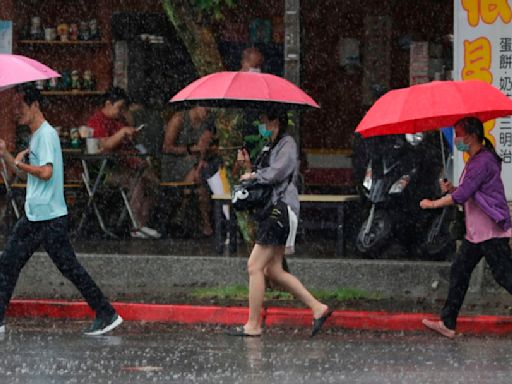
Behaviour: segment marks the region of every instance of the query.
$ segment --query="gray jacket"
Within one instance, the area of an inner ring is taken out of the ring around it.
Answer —
[[[256,172],[257,181],[262,184],[269,184],[273,185],[272,202],[275,203],[280,199],[289,206],[297,216],[299,216],[300,206],[297,189],[295,183],[298,173],[298,164],[299,166],[297,146],[294,139],[290,136],[286,135],[280,139],[278,143],[271,150],[268,167],[257,169]]]

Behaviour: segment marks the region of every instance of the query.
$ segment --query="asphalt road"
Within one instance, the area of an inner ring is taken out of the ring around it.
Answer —
[[[281,384],[294,383],[478,383],[509,384],[512,373],[511,338],[492,338],[461,336],[452,341],[430,334],[375,333],[327,330],[311,340],[307,329],[270,329],[260,338],[240,338],[225,336],[223,327],[191,327],[156,324],[125,323],[111,335],[100,337],[85,337],[79,332],[87,323],[72,321],[26,320],[14,319],[7,324],[7,332],[0,340],[0,380],[1,384],[18,383],[140,383],[277,383]]]

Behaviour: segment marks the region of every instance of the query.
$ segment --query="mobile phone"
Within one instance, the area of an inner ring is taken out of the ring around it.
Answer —
[[[136,129],[137,132],[144,128],[145,126],[145,124],[140,124],[142,125],[139,125]]]

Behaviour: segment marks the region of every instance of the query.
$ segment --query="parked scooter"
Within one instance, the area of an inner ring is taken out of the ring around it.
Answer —
[[[367,256],[381,257],[389,246],[398,242],[406,248],[408,257],[433,260],[444,260],[455,250],[455,242],[451,237],[449,231],[449,220],[451,216],[449,209],[423,210],[419,207],[419,201],[424,198],[432,198],[440,195],[438,181],[442,167],[442,163],[438,144],[428,142],[425,134],[419,133],[411,135],[398,135],[375,137],[364,140],[367,164],[361,190],[363,201],[366,201],[368,213],[359,231],[356,242],[356,249]]]

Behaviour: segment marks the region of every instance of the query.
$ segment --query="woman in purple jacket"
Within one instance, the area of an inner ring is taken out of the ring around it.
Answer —
[[[449,194],[435,201],[425,199],[420,202],[421,209],[434,209],[455,204],[464,204],[466,232],[466,236],[451,267],[448,296],[441,313],[441,321],[422,320],[425,326],[449,338],[455,338],[456,320],[468,288],[471,274],[483,256],[489,266],[496,281],[512,294],[512,257],[509,241],[512,234],[510,213],[501,176],[501,159],[497,154],[492,144],[484,135],[483,124],[479,119],[472,117],[460,119],[455,125],[455,144],[457,149],[468,153],[469,157],[460,179],[459,186],[455,187],[449,182],[441,181],[441,189]]]

